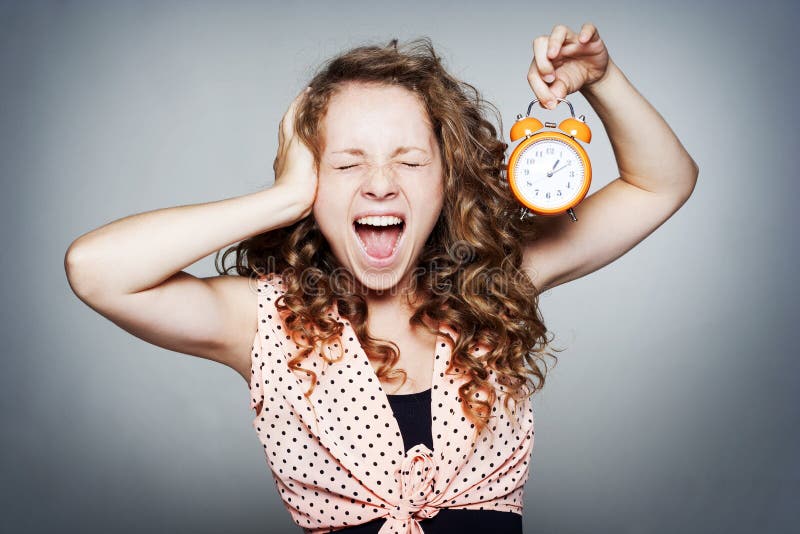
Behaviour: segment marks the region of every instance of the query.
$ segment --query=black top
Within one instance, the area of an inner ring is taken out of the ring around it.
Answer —
[[[490,532],[500,534],[522,534],[522,517],[517,513],[492,510],[478,510],[441,508],[435,517],[419,521],[425,534],[452,533],[466,534]],[[400,429],[406,451],[421,442],[433,451],[431,411],[431,389],[416,393],[403,395],[386,395],[389,401]],[[376,534],[385,522],[386,518],[380,518],[363,524],[338,530],[337,533],[360,534]]]

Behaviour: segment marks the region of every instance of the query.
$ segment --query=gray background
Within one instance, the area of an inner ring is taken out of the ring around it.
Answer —
[[[526,79],[533,39],[562,22],[577,31],[583,22],[595,22],[615,62],[669,123],[702,170],[689,203],[642,244],[606,268],[544,295],[541,310],[559,345],[567,347],[535,405],[537,430],[524,517],[525,533],[789,532],[798,498],[798,305],[795,299],[798,249],[793,210],[798,199],[796,69],[798,10],[789,2],[466,2],[320,3],[90,2],[0,2],[0,174],[2,178],[2,338],[2,531],[7,532],[293,532],[293,525],[278,497],[251,422],[246,385],[236,373],[220,364],[160,349],[131,336],[80,302],[69,290],[62,264],[67,245],[80,234],[123,216],[157,208],[216,200],[253,192],[270,184],[278,120],[319,63],[334,53],[366,41],[429,35],[454,74],[477,86],[503,113],[504,133],[533,96]],[[606,133],[581,95],[568,97],[593,128],[594,192],[618,175]],[[197,276],[213,276],[212,255],[187,269]]]

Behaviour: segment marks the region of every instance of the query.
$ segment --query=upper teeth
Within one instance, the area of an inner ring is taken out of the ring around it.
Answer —
[[[363,224],[377,226],[386,226],[390,225],[399,224],[403,222],[401,218],[394,216],[366,216],[368,217],[363,217],[356,220],[357,224]]]

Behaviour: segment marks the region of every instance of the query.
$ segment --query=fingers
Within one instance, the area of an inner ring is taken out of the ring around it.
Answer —
[[[568,32],[572,33],[565,25],[556,25],[553,29],[549,38],[546,59],[552,59],[558,56],[558,54],[567,36]],[[545,77],[545,81],[552,82],[554,78],[552,80]]]
[[[553,109],[557,105],[558,99],[567,94],[568,88],[565,81],[556,77],[556,68],[553,62],[557,57],[559,68],[564,62],[564,58],[576,57],[580,55],[584,45],[598,41],[600,37],[595,26],[590,23],[584,23],[578,35],[567,26],[560,24],[554,26],[550,35],[542,35],[533,40],[533,49],[534,55],[528,75],[528,80],[543,108]]]
[[[278,132],[278,141],[279,139],[278,151],[279,157],[285,152],[287,140],[290,142],[294,135],[294,125],[296,110],[303,98],[309,91],[311,87],[307,87],[297,95],[293,100],[279,123]]]
[[[553,109],[557,103],[554,95],[545,81],[542,76],[546,76],[551,80],[555,80],[553,66],[547,58],[547,54],[548,38],[545,36],[535,38],[533,44],[534,56],[528,74],[528,81],[541,105],[549,109]]]
[[[589,42],[593,42],[599,40],[599,34],[595,26],[589,23],[585,23],[582,27],[578,39],[581,44],[585,44]]]
[[[288,146],[293,141],[294,135],[294,123],[296,110],[303,97],[308,93],[311,87],[307,87],[296,96],[291,103],[280,121],[278,129],[278,137],[279,143],[276,157],[273,162],[273,170],[276,176],[282,173],[283,165]]]
[[[291,138],[293,134],[294,121],[296,109],[303,96],[307,93],[307,89],[305,89],[295,97],[288,108],[281,121],[280,133],[282,134],[282,138],[285,139]]]
[[[549,40],[547,36],[540,36],[535,39],[533,45],[534,58],[535,65],[539,73],[543,80],[549,83],[555,78],[554,74],[555,70],[553,65],[548,57],[548,46]]]

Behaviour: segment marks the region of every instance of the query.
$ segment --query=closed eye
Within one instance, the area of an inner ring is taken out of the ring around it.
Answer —
[[[422,164],[404,163],[406,162],[402,163],[402,164],[408,167],[413,168],[424,166]],[[336,167],[337,170],[344,170],[357,166],[357,164],[352,164],[354,165],[350,165],[341,167]]]

